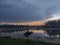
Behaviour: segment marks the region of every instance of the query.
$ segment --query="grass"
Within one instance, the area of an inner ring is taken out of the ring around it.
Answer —
[[[58,45],[56,44],[47,43],[45,42],[35,41],[23,39],[15,39],[11,38],[3,39],[5,38],[0,38],[0,45]],[[26,42],[29,41],[29,43]]]

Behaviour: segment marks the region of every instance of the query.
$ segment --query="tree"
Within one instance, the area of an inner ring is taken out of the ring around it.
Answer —
[[[25,37],[29,38],[29,36],[34,32],[30,31],[27,30],[24,34]],[[29,43],[29,40],[27,40],[27,43]]]
[[[33,32],[32,31],[30,32],[31,31],[26,31],[24,35],[25,37],[29,37]]]

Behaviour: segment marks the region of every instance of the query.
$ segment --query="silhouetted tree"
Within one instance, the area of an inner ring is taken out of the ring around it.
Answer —
[[[60,28],[60,19],[58,20],[54,20],[46,22],[46,23],[45,27],[50,28]]]
[[[30,31],[27,30],[24,35],[25,37],[29,38],[29,36],[34,32]],[[29,40],[27,40],[27,43],[29,43]]]
[[[28,32],[25,32],[24,36],[27,37],[28,37],[34,32],[30,31],[32,32],[26,31]]]

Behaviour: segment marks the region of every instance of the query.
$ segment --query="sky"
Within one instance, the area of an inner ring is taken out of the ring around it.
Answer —
[[[43,22],[47,20],[53,20],[60,19],[60,0],[0,0],[0,22],[1,24],[8,23],[26,23],[24,24],[29,23],[30,25],[30,23],[34,24],[38,24],[39,26],[39,22],[41,25],[42,23]]]

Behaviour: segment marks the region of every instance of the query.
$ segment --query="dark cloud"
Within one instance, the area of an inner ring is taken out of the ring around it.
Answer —
[[[56,13],[56,10],[57,12],[60,8],[60,0],[0,0],[0,22],[26,22],[33,21],[44,20],[49,18],[52,17],[52,14]]]

